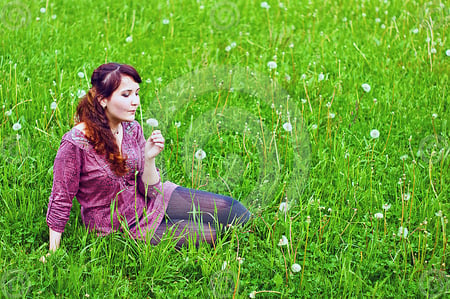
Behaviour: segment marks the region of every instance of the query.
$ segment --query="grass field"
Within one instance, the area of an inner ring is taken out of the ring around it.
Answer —
[[[0,135],[1,143],[0,182],[0,295],[9,298],[304,298],[378,297],[407,298],[445,298],[450,295],[448,224],[450,189],[449,105],[450,43],[448,37],[449,5],[437,0],[426,1],[302,1],[124,1],[1,1],[0,29]],[[62,135],[74,125],[73,116],[80,95],[89,90],[92,71],[105,61],[133,64],[143,78],[138,118],[147,137],[152,129],[145,120],[155,117],[167,143],[156,162],[164,179],[189,187],[233,196],[249,207],[255,217],[244,227],[231,227],[211,246],[204,244],[176,249],[172,240],[163,240],[158,246],[137,242],[118,232],[102,238],[87,233],[81,220],[79,203],[74,199],[70,219],[63,234],[61,248],[43,263],[38,260],[48,252],[48,229],[45,219],[52,182],[52,166]],[[202,149],[207,156],[203,159],[195,158]]]

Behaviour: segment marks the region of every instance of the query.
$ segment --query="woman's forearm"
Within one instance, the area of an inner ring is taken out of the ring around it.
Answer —
[[[145,187],[158,183],[160,178],[159,177],[155,164],[155,159],[154,158],[147,160],[148,159],[145,160],[144,169],[143,173],[141,177]]]
[[[49,251],[56,251],[60,246],[60,242],[62,233],[58,232],[55,231],[50,228],[49,229]]]

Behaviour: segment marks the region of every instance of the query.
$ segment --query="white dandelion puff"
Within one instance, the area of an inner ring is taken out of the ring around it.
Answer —
[[[78,72],[77,74],[79,78],[84,78],[85,76],[83,72]]]
[[[260,7],[261,5],[261,8],[269,9],[270,7],[270,5],[266,2],[261,2]]]
[[[85,90],[81,90],[83,89],[77,91],[77,97],[80,98],[84,97],[86,94]]]
[[[379,138],[380,134],[380,132],[376,129],[374,129],[370,131],[370,136],[375,139]]]
[[[166,25],[170,23],[169,19],[163,19],[162,22],[165,26]]]
[[[446,50],[445,54],[446,52],[446,56],[448,56],[449,58],[450,54],[450,49]]]
[[[300,272],[301,270],[301,266],[299,264],[295,263],[293,264],[292,264],[291,268],[292,272]]]
[[[405,227],[400,226],[398,231],[398,235],[401,237],[406,239],[408,235],[408,229]]]
[[[284,246],[288,245],[288,240],[286,236],[284,235],[282,235],[282,237],[279,241],[278,246]]]
[[[365,92],[370,92],[371,88],[369,84],[365,83],[361,85],[361,86]]]
[[[375,213],[374,216],[376,219],[382,219],[383,218],[383,214],[381,213]]]
[[[231,50],[231,46],[226,46],[225,51],[228,52]]]
[[[197,158],[199,160],[203,160],[206,156],[205,150],[204,152],[202,149],[198,149],[200,150],[197,150],[195,154],[195,158]]]
[[[22,127],[20,123],[18,122],[14,124],[12,128],[13,128],[14,131],[17,131],[21,129]]]
[[[5,112],[5,115],[8,116],[12,115],[12,110],[9,110]]]
[[[174,124],[176,128],[179,128],[181,126],[181,122],[175,122]]]
[[[226,268],[228,263],[226,262],[228,261],[224,261],[221,268],[223,272]]]
[[[40,7],[40,11],[41,13],[45,13],[46,12],[46,8],[42,7],[41,9]]]
[[[155,119],[153,118],[149,118],[151,119],[147,119],[146,122],[146,123],[152,127],[157,127],[158,125],[158,121]]]
[[[318,80],[319,82],[324,80],[325,77],[323,73],[320,73],[318,76]]]
[[[256,291],[252,291],[249,295],[249,298],[256,298]]]
[[[391,204],[385,204],[382,206],[383,210],[387,211],[391,208]]]
[[[286,213],[289,209],[288,204],[285,202],[281,202],[279,206],[279,210],[282,212]]]
[[[277,67],[277,63],[274,61],[269,61],[267,64],[267,65],[269,68],[270,69],[276,69]]]
[[[57,104],[54,100],[54,102],[52,102],[50,106],[51,110],[55,110],[57,106]]]
[[[290,132],[292,131],[292,126],[290,122],[287,122],[283,124],[283,127],[285,131]]]
[[[133,41],[133,37],[132,36],[128,36],[125,40],[127,43],[131,43]]]

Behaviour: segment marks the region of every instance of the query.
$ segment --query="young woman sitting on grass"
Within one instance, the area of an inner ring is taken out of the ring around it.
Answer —
[[[177,246],[185,244],[191,237],[197,244],[201,241],[212,242],[216,239],[216,230],[229,224],[243,224],[249,219],[250,213],[241,203],[229,197],[203,191],[181,187],[169,181],[162,183],[159,170],[155,165],[155,157],[163,151],[165,140],[159,129],[154,131],[146,141],[141,127],[135,119],[136,110],[140,103],[139,92],[140,76],[132,66],[114,63],[100,65],[93,73],[91,79],[92,87],[78,105],[76,113],[78,124],[63,136],[54,162],[52,191],[50,195],[46,220],[49,227],[49,249],[54,252],[60,245],[61,235],[69,218],[73,198],[76,197],[81,206],[81,214],[83,222],[89,231],[95,231],[100,237],[127,227],[131,238],[149,240],[153,244],[159,243],[165,230],[173,229],[173,236],[177,238]]]

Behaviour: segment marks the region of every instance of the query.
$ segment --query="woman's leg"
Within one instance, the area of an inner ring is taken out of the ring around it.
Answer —
[[[231,224],[243,224],[247,222],[251,214],[240,202],[230,197],[209,192],[186,188],[179,186],[172,193],[166,212],[166,217],[154,233],[151,243],[156,244],[160,242],[161,238],[171,230],[172,237],[178,239],[177,246],[187,243],[190,237],[198,245],[200,240],[212,243],[216,238],[216,230]]]
[[[230,197],[209,192],[187,188],[179,186],[173,191],[166,211],[166,215],[170,220],[174,219],[179,220],[188,220],[205,224],[209,223],[214,224],[220,224],[224,226],[231,224],[243,224],[248,221],[251,214],[240,202]]]

